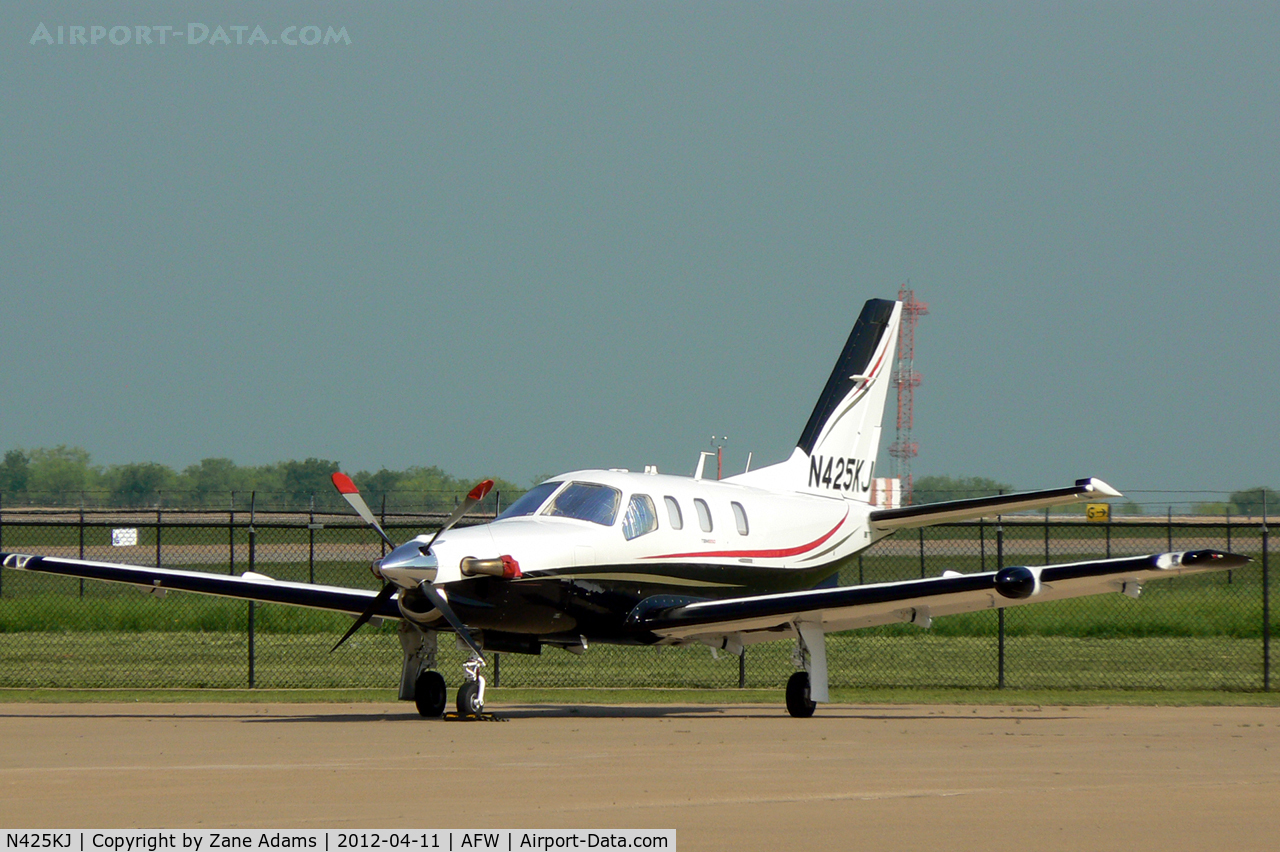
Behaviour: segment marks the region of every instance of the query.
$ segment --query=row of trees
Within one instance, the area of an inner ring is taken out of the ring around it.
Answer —
[[[913,503],[922,504],[1011,493],[1016,491],[1011,485],[987,478],[979,477],[924,476],[913,480]],[[1260,486],[1231,492],[1225,501],[1199,502],[1188,507],[1190,514],[1205,515],[1263,516],[1265,509],[1268,514],[1280,513],[1280,491]],[[1144,514],[1142,505],[1132,501],[1116,506],[1113,510],[1117,515],[1130,516]],[[1054,511],[1085,511],[1082,506],[1059,508]]]
[[[95,465],[88,450],[62,445],[50,448],[8,450],[0,464],[0,493],[8,503],[69,506],[80,504],[117,507],[227,508],[234,492],[237,505],[247,506],[250,493],[255,492],[261,508],[295,509],[309,507],[314,494],[317,509],[327,510],[344,505],[335,492],[329,477],[341,468],[338,461],[314,458],[243,467],[226,458],[207,458],[180,471],[154,462],[107,465]],[[451,508],[474,484],[431,466],[401,470],[361,471],[351,475],[375,509],[386,499],[389,511],[431,511]],[[496,481],[496,489],[507,493],[504,502],[512,500],[526,489],[506,481]]]
[[[94,464],[88,450],[61,445],[51,448],[8,450],[0,463],[0,495],[8,504],[86,505],[120,507],[227,508],[235,492],[238,505],[244,505],[250,492],[256,492],[262,508],[308,508],[314,495],[317,509],[327,510],[343,506],[332,487],[329,476],[340,468],[338,461],[314,458],[243,467],[226,458],[207,458],[180,471],[152,462],[103,466]],[[450,508],[475,484],[433,467],[355,472],[353,478],[372,506],[380,507],[384,498],[390,511],[432,511]],[[923,476],[914,480],[914,503],[928,503],[1014,492],[1013,485],[982,477]],[[1280,510],[1280,495],[1274,489],[1258,487],[1232,492],[1226,500],[1187,507],[1197,514],[1261,516],[1264,500],[1270,513]],[[495,486],[507,504],[526,489],[500,479]],[[1143,514],[1141,505],[1130,502],[1115,508],[1120,515]]]

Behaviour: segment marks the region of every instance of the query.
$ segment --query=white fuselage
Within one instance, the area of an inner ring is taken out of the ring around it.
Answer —
[[[869,504],[839,496],[776,492],[733,482],[611,470],[582,470],[553,478],[554,488],[533,512],[516,517],[502,517],[487,525],[450,529],[430,548],[436,562],[434,576],[413,567],[386,570],[386,578],[407,589],[424,580],[447,584],[465,579],[461,566],[463,558],[491,559],[506,555],[518,561],[524,580],[567,574],[578,580],[630,581],[689,588],[691,594],[715,594],[714,589],[740,590],[743,567],[778,571],[820,575],[824,567],[836,566],[880,538],[868,525]],[[609,524],[556,513],[557,497],[575,483],[616,491],[616,509]],[[627,511],[633,503],[653,506],[651,528],[643,532],[649,513],[641,511],[642,524],[628,523]]]

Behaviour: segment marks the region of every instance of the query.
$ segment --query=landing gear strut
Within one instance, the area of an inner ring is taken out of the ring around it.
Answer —
[[[825,635],[821,623],[796,621],[795,625],[797,634],[795,662],[804,669],[794,673],[788,681],[786,689],[786,705],[790,715],[797,718],[809,718],[814,714],[817,703],[829,702],[825,645]]]
[[[437,672],[433,671],[436,665],[437,643],[436,631],[423,629],[404,619],[399,625],[398,634],[403,652],[403,661],[399,692],[400,700],[413,700],[419,712],[423,717],[438,718],[443,714],[446,701],[444,678]]]

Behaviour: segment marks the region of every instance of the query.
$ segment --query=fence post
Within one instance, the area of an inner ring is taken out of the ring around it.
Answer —
[[[249,601],[248,606],[247,636],[248,654],[248,689],[255,689],[255,601]]]
[[[1266,491],[1264,487],[1263,493],[1262,528],[1262,572],[1263,620],[1263,691],[1270,691],[1270,670],[1271,666],[1270,651],[1270,610],[1269,587],[1269,535],[1267,523]]]
[[[1047,506],[1045,510],[1044,527],[1044,560],[1046,565],[1050,564],[1050,510]]]
[[[162,523],[161,496],[161,492],[157,490],[156,519],[156,568],[162,567],[161,552],[161,527]]]
[[[924,579],[926,574],[925,563],[924,526],[918,528],[919,536],[919,551],[920,573],[921,579]]]
[[[1228,553],[1232,552],[1232,531],[1231,516],[1229,508],[1226,513],[1226,550]],[[1232,584],[1233,580],[1233,571],[1228,569],[1227,576],[1227,584]]]
[[[234,574],[235,555],[234,532],[234,522],[235,516],[234,497],[235,491],[230,491],[230,502],[228,528],[229,556],[229,576]]]
[[[746,681],[746,674],[745,655],[746,647],[744,646],[739,656],[739,666],[738,687],[744,690]]]
[[[863,557],[862,553],[859,553],[858,558],[858,567],[859,585],[864,584],[864,572]]]
[[[1108,510],[1106,524],[1106,558],[1110,559],[1112,556],[1112,513]]]
[[[0,551],[3,551],[3,512],[2,495],[0,495]],[[0,570],[0,597],[3,593],[2,576],[4,572]]]
[[[248,610],[247,636],[248,642],[248,688],[255,688],[255,601],[249,601]],[[251,491],[250,523],[248,531],[249,537],[249,572],[255,572],[256,548],[256,530],[254,525],[256,506],[256,491]]]
[[[84,534],[84,491],[82,493],[79,510],[79,557],[82,561],[85,555]],[[84,596],[84,578],[79,579],[79,596],[82,600]]]
[[[985,518],[979,518],[980,544],[980,570],[985,572]]]
[[[1002,605],[997,611],[998,615],[998,689],[1005,689],[1005,609]],[[1003,569],[1003,540],[1004,536],[1001,516],[997,516],[996,543],[997,572]]]
[[[1171,553],[1173,549],[1172,540],[1173,536],[1172,521],[1172,506],[1167,506],[1167,550]]]
[[[493,657],[493,687],[498,688],[500,685],[500,658],[501,656],[499,652],[494,652]]]
[[[381,514],[380,523],[384,531],[386,528],[386,493],[384,492],[382,496],[381,505]],[[380,541],[380,547],[382,555],[386,555],[386,541]]]
[[[314,574],[314,535],[315,531],[314,512],[315,495],[313,491],[310,497],[310,505],[308,529],[309,535],[309,580],[313,585],[315,581]]]

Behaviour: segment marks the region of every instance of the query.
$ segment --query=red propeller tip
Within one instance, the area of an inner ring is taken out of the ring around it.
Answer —
[[[346,494],[359,493],[357,487],[349,476],[340,472],[334,472],[331,477],[333,483],[336,489],[342,494]]]
[[[490,491],[494,485],[494,480],[485,480],[477,485],[469,492],[468,497],[469,500],[477,501],[483,499]]]

